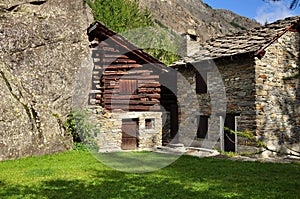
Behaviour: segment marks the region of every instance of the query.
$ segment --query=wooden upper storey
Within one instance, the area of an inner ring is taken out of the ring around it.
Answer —
[[[160,110],[160,98],[161,86],[159,80],[161,73],[165,72],[162,70],[163,64],[151,56],[136,47],[121,36],[110,30],[102,24],[97,22],[89,27],[88,34],[92,49],[92,56],[94,63],[94,67],[92,77],[91,91],[89,97],[89,104],[101,106],[108,110],[141,111],[146,111],[151,110],[156,111]]]

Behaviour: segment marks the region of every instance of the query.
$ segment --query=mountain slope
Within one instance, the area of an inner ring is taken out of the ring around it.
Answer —
[[[196,34],[200,36],[200,41],[204,41],[211,38],[224,34],[233,33],[241,30],[256,27],[261,25],[256,21],[236,14],[228,10],[218,9],[213,9],[208,5],[204,3],[200,0],[139,0],[140,6],[142,8],[148,8],[155,19],[165,25],[169,28],[181,34],[187,32]]]

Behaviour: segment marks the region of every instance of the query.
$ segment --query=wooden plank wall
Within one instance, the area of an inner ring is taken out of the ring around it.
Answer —
[[[89,98],[89,105],[99,105],[110,111],[112,110],[119,109],[127,111],[146,111],[151,110],[156,111],[160,111],[160,94],[161,90],[159,80],[159,73],[149,67],[142,67],[143,64],[150,64],[140,60],[139,58],[131,53],[123,54],[117,49],[121,48],[112,42],[108,43],[102,40],[92,51],[92,54],[94,62],[91,90]]]

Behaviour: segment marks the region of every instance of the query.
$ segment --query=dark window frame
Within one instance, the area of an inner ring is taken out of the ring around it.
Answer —
[[[207,72],[203,71],[201,71],[201,75],[197,70],[196,75],[196,93],[199,94],[206,94],[208,90],[207,87]]]
[[[197,118],[197,125],[198,125],[196,138],[204,138],[204,140],[207,136],[208,132],[208,122],[209,116],[205,115],[198,115]]]
[[[145,120],[145,129],[154,129],[155,125],[155,119],[153,118],[148,118],[146,119]]]

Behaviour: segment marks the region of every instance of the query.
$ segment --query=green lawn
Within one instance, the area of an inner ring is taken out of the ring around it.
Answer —
[[[208,158],[201,158],[187,156],[183,156],[170,165],[164,168],[154,172],[144,173],[126,173],[112,169],[104,165],[96,159],[90,153],[82,151],[72,151],[61,154],[26,158],[18,160],[0,162],[0,198],[81,198],[135,198],[197,198],[300,198],[300,163],[281,164],[250,162],[237,162],[233,161]],[[122,161],[125,153],[110,154],[115,158],[118,156],[118,161]],[[146,153],[130,153],[140,155]],[[165,157],[162,154],[160,158]]]

